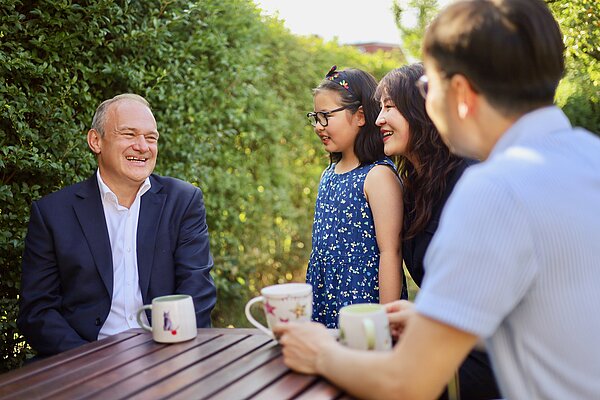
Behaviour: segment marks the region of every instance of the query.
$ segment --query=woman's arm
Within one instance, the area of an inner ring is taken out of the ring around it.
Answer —
[[[400,298],[402,287],[402,279],[401,232],[403,221],[403,205],[401,184],[395,173],[388,166],[380,165],[373,168],[368,174],[365,180],[364,190],[373,215],[377,243],[380,251],[379,272],[380,302],[387,303]]]

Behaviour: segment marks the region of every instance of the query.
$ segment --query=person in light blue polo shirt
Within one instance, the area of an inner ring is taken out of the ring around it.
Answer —
[[[453,153],[483,160],[466,171],[447,202],[438,229],[425,257],[425,277],[414,307],[406,301],[387,304],[392,330],[402,336],[392,353],[361,352],[344,348],[322,327],[315,324],[289,324],[276,327],[287,365],[298,371],[323,375],[356,397],[407,399],[434,398],[439,395],[466,355],[482,337],[486,344],[503,397],[514,399],[600,399],[600,317],[597,309],[600,304],[600,139],[583,129],[573,128],[562,111],[552,104],[556,88],[564,70],[564,47],[559,26],[543,0],[478,0],[452,2],[430,25],[423,42],[425,73],[418,84],[426,95],[427,111]]]

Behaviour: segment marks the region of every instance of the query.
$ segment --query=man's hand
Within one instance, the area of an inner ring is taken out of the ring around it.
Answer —
[[[390,332],[394,341],[398,341],[402,334],[409,318],[415,313],[414,308],[414,304],[405,300],[399,300],[386,304],[384,306],[387,313],[390,326]]]
[[[296,371],[308,374],[315,374],[319,373],[318,365],[320,356],[322,357],[327,347],[337,345],[336,339],[333,336],[324,326],[318,323],[294,323],[278,324],[273,330],[275,336],[279,338],[279,342],[283,349],[284,362],[290,368]]]

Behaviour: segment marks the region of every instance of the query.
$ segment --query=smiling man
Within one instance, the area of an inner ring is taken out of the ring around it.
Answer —
[[[135,313],[144,304],[150,303],[154,297],[178,293],[191,295],[194,301],[197,327],[210,327],[210,314],[216,302],[215,286],[210,274],[213,263],[209,248],[208,230],[202,192],[192,185],[176,179],[152,174],[157,160],[159,135],[153,114],[147,101],[136,94],[122,94],[103,102],[96,111],[87,138],[89,147],[97,157],[98,171],[89,179],[51,194],[33,203],[23,257],[20,310],[17,323],[28,342],[42,356],[52,355],[138,326]]]

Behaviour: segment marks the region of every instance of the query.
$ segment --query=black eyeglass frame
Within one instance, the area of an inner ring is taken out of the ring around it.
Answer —
[[[310,124],[315,128],[318,122],[323,127],[328,126],[328,116],[333,113],[341,111],[360,104],[359,100],[354,102],[346,105],[335,109],[330,111],[326,111],[308,112],[305,116],[310,119]],[[321,119],[324,119],[324,124],[323,122]]]

